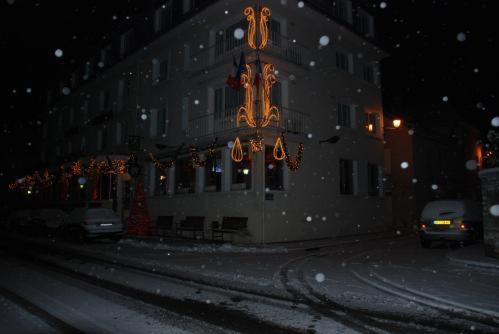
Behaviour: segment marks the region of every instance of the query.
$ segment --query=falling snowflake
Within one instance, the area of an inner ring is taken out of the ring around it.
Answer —
[[[494,127],[499,127],[499,116],[494,117],[491,121],[491,125]]]
[[[499,204],[494,204],[496,205],[492,205],[489,209],[490,214],[496,217],[498,217],[499,215]]]
[[[442,99],[443,102],[448,102],[449,99],[448,96],[443,96]]]
[[[32,93],[32,89],[31,88],[27,88],[26,91],[26,93],[31,94]]]
[[[340,125],[336,125],[336,130],[340,130],[341,128],[341,126]]]
[[[315,65],[315,60],[314,62],[313,60],[309,62],[309,66],[314,67]]]
[[[199,105],[200,102],[197,98],[195,101],[194,99],[194,104],[197,105]]]
[[[412,136],[414,134],[414,130],[413,129],[409,129],[408,132],[408,134]]]
[[[315,276],[315,280],[320,283],[324,282],[325,278],[325,275],[322,273],[317,273]]]
[[[307,222],[311,222],[312,221],[312,217],[311,216],[307,216],[306,219]]]
[[[381,2],[379,6],[381,9],[385,9],[387,6],[386,2]]]
[[[330,38],[328,36],[324,35],[322,36],[321,36],[319,40],[319,44],[322,46],[327,46],[329,43],[330,42]]]
[[[54,55],[58,58],[61,58],[63,55],[63,51],[61,49],[57,49],[54,51]]]
[[[146,115],[145,113],[141,115],[141,119],[143,120],[147,120],[148,117],[147,114]]]
[[[432,190],[438,190],[438,188],[439,188],[437,184],[432,184],[431,187]]]
[[[304,6],[304,2],[303,1],[299,1],[297,4],[298,8],[303,8]]]
[[[310,133],[308,133],[307,136],[308,139],[310,139],[314,136]]]
[[[99,68],[103,68],[105,66],[104,62],[100,61],[99,61],[97,65],[98,65]]]
[[[282,215],[286,215],[286,211],[282,211]]]
[[[232,148],[234,143],[233,141],[229,141],[227,144],[228,149],[229,148]]]
[[[71,91],[69,87],[64,87],[62,90],[62,94],[68,96],[66,95],[70,95]]]
[[[418,181],[416,178],[413,178],[412,181],[412,183],[416,184]]]
[[[467,38],[466,34],[463,32],[459,32],[456,37],[459,42],[464,42]]]
[[[321,221],[326,221],[327,219],[326,215],[325,217],[324,215],[321,219],[323,220]]]
[[[409,163],[404,161],[404,163],[403,161],[400,165],[402,169],[407,169],[409,167]]]
[[[236,28],[233,33],[235,38],[238,40],[240,40],[244,38],[244,30],[241,28]]]
[[[466,169],[470,170],[471,171],[476,170],[477,168],[477,162],[474,160],[470,160],[466,161],[465,165]]]

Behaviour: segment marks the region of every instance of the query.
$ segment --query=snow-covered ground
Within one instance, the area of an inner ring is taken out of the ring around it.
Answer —
[[[319,333],[328,332],[325,328],[332,326],[338,330],[375,328],[374,333],[384,329],[390,332],[431,332],[438,330],[445,332],[475,331],[492,333],[499,331],[499,273],[454,265],[449,256],[460,251],[444,247],[422,249],[414,236],[369,240],[360,238],[349,244],[343,242],[311,251],[299,250],[288,252],[280,250],[261,253],[251,248],[233,252],[220,251],[216,248],[238,248],[206,244],[191,252],[192,245],[175,244],[163,250],[157,243],[147,244],[142,241],[125,241],[117,244],[102,242],[78,244],[52,240],[35,240],[40,245],[51,245],[67,254],[65,259],[57,256],[45,259],[84,273],[127,284],[136,284],[139,288],[177,299],[188,298],[196,301],[222,304],[236,311],[245,312],[262,320],[295,327],[312,329]],[[136,277],[132,280],[129,272],[123,277],[118,270],[129,270],[114,263],[134,267]],[[154,282],[147,281],[144,272],[154,273]],[[230,298],[246,294],[246,297],[235,303]],[[289,303],[298,305],[298,313],[293,313]],[[75,253],[86,255],[83,262]],[[94,263],[92,257],[101,261]]]

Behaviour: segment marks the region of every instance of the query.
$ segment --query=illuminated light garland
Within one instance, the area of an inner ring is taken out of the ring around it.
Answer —
[[[157,169],[163,173],[166,173],[167,170],[175,165],[175,159],[170,160],[163,163],[158,160],[152,153],[149,153],[149,156],[151,160]]]
[[[251,79],[252,77],[252,73],[250,65],[246,64],[246,73],[241,74],[241,82],[245,88],[245,102],[244,106],[241,106],[238,111],[236,121],[238,127],[241,121],[245,121],[248,126],[253,128],[257,126],[254,118],[253,109],[253,91]]]
[[[303,143],[299,143],[299,145],[297,155],[295,158],[290,158],[289,152],[287,148],[287,143],[283,132],[281,135],[282,139],[282,143],[285,155],[285,160],[288,167],[291,171],[295,171],[299,169],[301,162],[303,158],[304,145]]]
[[[236,137],[233,146],[231,150],[231,157],[233,161],[237,162],[241,162],[243,159],[243,152],[239,137]]]
[[[252,152],[254,153],[261,152],[263,149],[263,138],[260,136],[255,137],[257,138],[253,138],[249,140],[250,147]]]
[[[271,105],[271,96],[272,86],[277,82],[275,74],[274,65],[272,64],[265,64],[263,71],[263,81],[262,98],[264,102],[263,105],[263,115],[262,120],[260,126],[264,127],[268,126],[271,120],[279,121],[280,117],[278,109],[276,106]]]
[[[98,171],[98,167],[97,163],[95,159],[90,159],[88,164],[85,170],[85,175],[89,176],[87,177],[92,177],[96,175]]]
[[[211,145],[209,147],[207,153],[207,157],[205,160],[201,160],[198,153],[198,149],[193,145],[191,145],[190,150],[192,162],[194,166],[199,167],[204,167],[209,159],[213,157],[215,155],[215,151],[217,139],[215,139]]]
[[[244,15],[245,15],[248,22],[249,22],[248,27],[248,42],[249,46],[253,49],[256,49],[255,39],[256,29],[255,11],[252,7],[248,7],[244,9]]]
[[[268,18],[270,17],[271,13],[270,9],[267,7],[263,7],[260,12],[260,16],[259,25],[261,37],[259,48],[260,49],[264,49],[266,46],[268,42]]]
[[[83,172],[81,161],[79,160],[77,161],[75,161],[71,166],[71,173],[74,175],[83,175],[82,170]]]
[[[281,139],[282,138],[278,137],[277,136],[273,151],[273,155],[274,159],[279,160],[279,161],[284,159],[286,156]]]

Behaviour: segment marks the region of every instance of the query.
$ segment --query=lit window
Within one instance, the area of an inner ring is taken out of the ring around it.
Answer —
[[[236,162],[232,161],[232,182],[231,189],[234,190],[251,189],[252,183],[252,164],[250,155],[250,151],[248,146],[243,146],[243,158],[241,162]]]
[[[192,165],[190,158],[182,158],[176,160],[175,169],[175,193],[179,194],[186,193],[195,193],[195,182],[196,178],[195,175],[195,169]]]
[[[214,156],[208,159],[204,169],[205,171],[205,191],[207,192],[214,191],[219,192],[221,191],[222,175],[222,160],[221,151],[216,151]]]

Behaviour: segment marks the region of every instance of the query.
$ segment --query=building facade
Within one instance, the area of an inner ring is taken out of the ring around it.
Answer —
[[[306,1],[303,7],[295,1],[268,0],[264,5],[270,8],[269,43],[260,55],[262,62],[275,64],[277,84],[273,86],[271,99],[280,111],[281,119],[262,130],[265,146],[262,152],[252,153],[247,144],[251,134],[244,126],[237,126],[235,116],[244,98],[243,90],[237,91],[225,85],[227,75],[235,72],[233,63],[243,51],[247,63],[254,61],[257,54],[246,46],[245,39],[237,39],[233,32],[239,28],[246,30],[247,24],[242,11],[254,1],[172,1],[160,4],[138,19],[112,42],[63,80],[57,90],[59,96],[46,113],[43,129],[42,161],[49,166],[89,156],[129,155],[132,142],[140,139],[139,147],[150,212],[153,219],[159,215],[173,215],[177,221],[187,216],[205,216],[207,231],[211,222],[226,216],[247,216],[249,235],[233,237],[235,242],[273,242],[313,239],[386,230],[391,223],[390,210],[384,195],[383,117],[380,87],[379,61],[387,55],[376,46],[373,16],[352,1]],[[125,214],[133,187],[129,181],[120,177],[106,175],[98,184],[98,191],[89,190],[78,198],[100,200],[107,204],[114,201],[116,209]],[[295,152],[300,142],[305,144],[303,163],[297,171],[290,171],[284,162],[273,159],[274,138],[283,132],[286,136],[290,153]],[[194,167],[187,147],[196,144],[202,156],[216,137],[215,156],[203,167]],[[236,136],[242,139],[244,159],[238,164],[231,160],[231,147]],[[166,171],[159,170],[147,157],[151,154],[160,161],[171,160],[177,152],[175,164]],[[321,142],[333,136],[341,137],[337,143]]]

